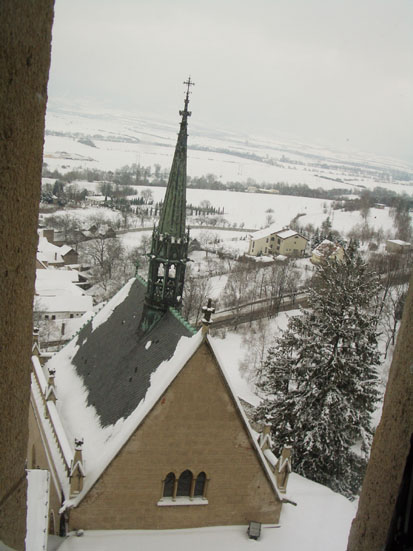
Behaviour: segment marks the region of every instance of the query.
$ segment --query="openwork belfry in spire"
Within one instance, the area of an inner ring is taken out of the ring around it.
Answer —
[[[141,329],[148,331],[154,326],[169,306],[180,308],[182,300],[189,235],[185,228],[186,208],[186,176],[187,154],[187,124],[192,112],[188,111],[190,88],[194,83],[189,79],[183,83],[187,86],[184,105],[184,109],[180,111],[181,119],[180,128],[160,219],[159,224],[153,231],[145,306],[141,322]]]

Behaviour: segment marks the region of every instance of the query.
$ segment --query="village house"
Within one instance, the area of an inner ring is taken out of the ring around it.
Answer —
[[[28,466],[50,471],[50,493],[48,501],[48,530],[62,535],[71,530],[160,529],[247,524],[251,521],[275,524],[279,521],[282,504],[288,502],[286,488],[291,466],[290,451],[287,447],[278,459],[272,452],[268,432],[258,433],[253,430],[235,393],[208,329],[214,309],[210,303],[205,306],[201,329],[197,332],[180,316],[189,236],[185,226],[187,127],[190,79],[175,152],[159,224],[153,231],[147,283],[139,277],[130,280],[62,350],[42,367],[37,354],[33,356],[32,392],[29,423]]]
[[[401,254],[410,252],[412,249],[412,244],[408,242],[401,240],[394,239],[390,239],[386,241],[386,251],[390,253]]]
[[[304,256],[306,247],[308,242],[307,238],[295,231],[286,227],[280,229],[276,225],[272,225],[267,228],[257,231],[250,236],[250,240],[248,254],[253,256],[270,255],[283,255],[289,257],[300,257]]]
[[[85,322],[85,313],[87,318],[93,313],[93,298],[85,294],[83,288],[84,278],[77,270],[61,268],[50,268],[38,261],[40,265],[36,270],[35,292],[33,310],[33,320],[40,333],[39,337],[43,348],[48,348],[52,346],[62,346]]]
[[[44,232],[53,232],[53,230],[40,230],[39,234],[38,251],[38,255],[40,255],[40,260],[49,266],[60,267],[77,264],[79,259],[78,253],[73,248],[68,245],[59,246],[49,241],[48,237],[52,234]]]
[[[312,254],[310,261],[314,264],[319,264],[327,261],[328,260],[333,260],[341,261],[344,257],[344,250],[342,246],[331,241],[325,238],[316,248],[313,249]]]

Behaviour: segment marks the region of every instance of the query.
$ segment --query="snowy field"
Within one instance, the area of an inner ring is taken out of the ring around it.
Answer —
[[[205,200],[209,201],[214,208],[224,208],[223,218],[231,225],[238,225],[243,224],[245,228],[256,230],[266,227],[266,218],[270,215],[275,223],[281,227],[288,226],[293,218],[300,214],[299,223],[303,226],[310,223],[317,227],[329,216],[334,229],[345,235],[352,227],[362,224],[363,220],[359,211],[348,212],[332,209],[332,201],[321,199],[253,193],[234,192],[215,190],[191,189],[190,187],[187,191],[187,203],[196,206]],[[386,232],[393,232],[393,220],[390,215],[389,208],[381,209],[371,208],[368,215],[367,222],[377,230],[382,229]],[[81,219],[86,219],[93,215],[104,215],[112,220],[120,219],[119,213],[103,207],[90,207],[78,209],[65,209],[65,212]],[[163,200],[167,188],[152,186],[138,186],[138,196],[146,189],[151,189],[155,203]],[[98,185],[89,183],[89,190]],[[188,219],[188,226],[197,221]],[[235,236],[236,232],[231,235],[227,232],[227,238]],[[196,229],[190,233],[196,238]],[[83,188],[83,182],[80,182],[79,189]],[[46,183],[50,179],[44,179]],[[270,208],[272,212],[268,212]]]
[[[397,170],[413,173],[413,168],[402,161],[362,154],[351,150],[339,152],[325,147],[312,146],[298,142],[287,142],[271,137],[242,136],[212,128],[201,127],[191,120],[189,132],[188,174],[195,177],[212,173],[224,182],[253,180],[258,183],[265,182],[285,182],[291,184],[306,184],[310,187],[329,189],[341,187],[349,189],[372,188],[376,186],[388,187],[398,192],[413,193],[413,182],[409,185],[397,180],[391,172]],[[50,168],[64,172],[78,167],[114,170],[134,163],[146,166],[160,165],[162,169],[169,171],[172,160],[179,120],[178,116],[167,123],[136,114],[97,110],[94,106],[69,108],[56,104],[48,107],[46,122],[47,133],[45,138],[44,159]],[[78,142],[85,137],[91,139],[95,147]]]
[[[232,526],[175,530],[149,531],[86,531],[81,538],[71,533],[59,548],[59,551],[134,551],[138,549],[154,551],[163,551],[167,548],[182,551],[210,551],[216,549],[230,551],[251,551],[256,548],[262,551],[288,550],[295,551],[301,550],[310,551],[345,551],[349,529],[356,510],[356,504],[320,485],[293,473],[290,477],[288,491],[297,506],[287,504],[283,505],[279,527],[264,524],[259,542],[247,539],[246,526]]]

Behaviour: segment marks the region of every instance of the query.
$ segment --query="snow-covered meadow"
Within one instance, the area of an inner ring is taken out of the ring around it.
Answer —
[[[299,224],[303,226],[310,224],[316,227],[321,225],[322,221],[329,217],[332,223],[332,227],[345,236],[352,227],[365,223],[359,211],[332,210],[332,201],[321,199],[271,194],[235,192],[216,190],[193,189],[187,188],[187,203],[198,207],[202,201],[209,201],[213,207],[225,210],[221,220],[218,220],[218,226],[222,225],[222,219],[228,222],[229,226],[240,225],[250,230],[257,230],[268,226],[267,217],[271,215],[272,223],[278,224],[280,228],[287,226],[299,214]],[[368,224],[376,230],[381,229],[392,234],[393,230],[393,220],[388,207],[383,209],[371,207],[367,219]],[[118,213],[108,208],[95,206],[86,208],[74,209],[65,209],[65,212],[81,219],[90,218],[91,215],[100,215],[115,220],[121,217]],[[162,202],[167,188],[152,186],[139,186],[137,198],[146,189],[151,190],[154,202]],[[80,189],[84,187],[91,191],[97,188],[97,183],[77,182]],[[234,237],[235,233],[225,232],[226,239]],[[193,229],[190,234],[197,238],[197,231],[206,231]],[[197,224],[196,220],[189,219],[188,224]],[[46,183],[50,179],[44,179]]]
[[[397,180],[398,171],[413,173],[413,168],[402,161],[363,154],[352,150],[338,151],[299,142],[287,142],[273,136],[267,137],[239,135],[211,127],[201,127],[191,120],[189,131],[188,152],[188,174],[193,178],[212,173],[224,182],[232,181],[269,182],[285,182],[291,184],[306,184],[310,187],[327,189],[338,188],[354,189],[390,186],[394,191],[412,193],[413,182]],[[147,166],[160,165],[162,170],[170,171],[179,119],[178,115],[169,121],[161,121],[134,113],[124,113],[96,108],[96,106],[66,106],[56,103],[48,106],[44,158],[51,170],[56,169],[62,172],[79,167],[112,170],[135,163]],[[92,140],[93,146],[78,141],[86,137]]]

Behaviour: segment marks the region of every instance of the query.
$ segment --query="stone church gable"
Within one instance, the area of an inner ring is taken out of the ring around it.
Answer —
[[[150,529],[185,528],[201,526],[246,524],[251,520],[275,524],[279,519],[281,503],[268,472],[247,428],[241,412],[216,359],[210,343],[207,339],[200,345],[96,483],[77,506],[69,510],[69,529]],[[191,499],[187,496],[177,496],[175,501],[170,497],[162,498],[165,478],[172,472],[177,479],[188,470],[194,479],[201,473],[205,473],[206,483],[205,494]]]

